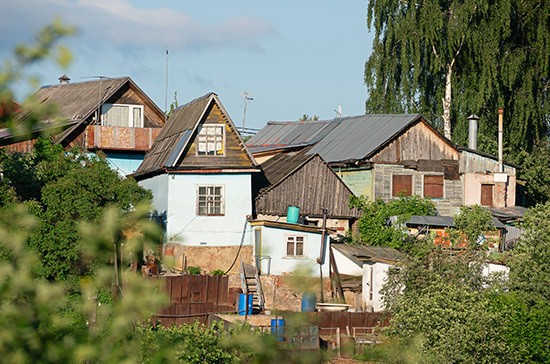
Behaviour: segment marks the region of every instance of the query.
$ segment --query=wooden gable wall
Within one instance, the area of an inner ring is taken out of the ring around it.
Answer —
[[[373,156],[370,160],[377,163],[399,163],[403,161],[418,160],[459,160],[459,153],[451,144],[437,133],[422,120],[411,127]]]
[[[241,143],[237,133],[238,133],[228,121],[219,106],[214,102],[206,112],[206,117],[201,121],[199,126],[205,124],[220,124],[225,126],[225,156],[201,156],[197,155],[197,150],[198,146],[197,141],[198,127],[193,136],[193,141],[188,147],[183,158],[176,169],[206,169],[229,168],[245,168],[256,167]]]
[[[300,207],[300,213],[312,217],[322,217],[322,207],[328,208],[328,216],[332,218],[354,218],[360,216],[359,210],[348,207],[352,193],[331,169],[322,160],[319,156],[315,156],[305,164],[274,187],[259,195],[255,201],[256,214],[287,215],[287,206],[292,205]]]

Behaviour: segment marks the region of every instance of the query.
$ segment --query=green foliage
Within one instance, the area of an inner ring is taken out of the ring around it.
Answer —
[[[81,239],[77,226],[78,220],[97,220],[102,214],[104,208],[114,204],[122,211],[128,211],[141,202],[151,201],[151,194],[137,185],[133,179],[123,179],[112,169],[103,157],[81,153],[77,149],[66,153],[60,145],[56,145],[44,138],[39,138],[32,153],[24,155],[1,155],[0,166],[4,173],[3,183],[13,187],[19,201],[33,204],[32,210],[39,221],[29,240],[29,244],[41,257],[36,267],[42,276],[51,279],[65,279],[72,275],[80,276],[89,272],[91,265],[83,261],[81,253]]]
[[[365,83],[367,87],[366,113],[383,113],[420,112],[440,125],[447,73],[452,91],[450,114],[453,127],[453,141],[465,146],[468,132],[467,116],[473,113],[481,116],[479,148],[490,153],[496,138],[496,125],[497,109],[502,106],[505,111],[505,144],[509,146],[512,156],[522,149],[530,151],[535,141],[546,139],[548,131],[548,117],[550,110],[547,95],[549,86],[550,46],[550,32],[547,15],[550,11],[550,2],[543,0],[499,0],[490,2],[481,0],[426,1],[417,3],[387,0],[368,0],[367,24],[374,33],[373,51],[365,65]]]
[[[221,276],[225,275],[225,272],[223,270],[219,269],[215,269],[211,271],[210,271],[209,275]]]
[[[399,197],[386,203],[381,200],[370,201],[364,196],[357,197],[352,195],[350,202],[350,206],[360,209],[362,214],[358,222],[358,236],[355,237],[360,243],[368,245],[380,245],[389,246],[395,248],[405,248],[409,245],[407,239],[407,234],[404,228],[400,228],[400,223],[404,222],[414,215],[436,215],[436,210],[432,200],[414,196]],[[389,225],[389,218],[396,215],[399,219],[393,225]]]
[[[550,201],[545,204],[540,204],[526,212],[520,226],[523,230],[521,237],[515,247],[509,264],[510,268],[510,289],[534,296],[533,298],[540,297],[550,303]]]
[[[188,266],[186,270],[187,274],[194,275],[200,275],[202,271],[200,267],[196,266]]]
[[[534,146],[531,152],[523,150],[519,153],[516,159],[520,167],[518,177],[526,182],[525,189],[526,201],[527,205],[533,206],[539,203],[545,203],[550,201],[550,141],[541,141]]]
[[[488,210],[478,205],[472,206],[462,206],[460,209],[460,213],[454,217],[454,222],[457,229],[465,235],[470,248],[478,248],[477,240],[483,233],[495,229],[492,222],[492,215]]]

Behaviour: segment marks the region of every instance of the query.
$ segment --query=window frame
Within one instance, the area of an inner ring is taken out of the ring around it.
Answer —
[[[410,196],[414,195],[414,175],[410,174],[392,174],[391,185],[391,197]],[[395,183],[396,177],[401,178],[405,177],[409,177],[410,179],[410,194],[406,194],[404,195],[400,193],[405,190],[403,190],[403,189],[396,192],[394,191],[396,190]]]
[[[101,126],[126,127],[135,127],[144,128],[144,106],[137,104],[130,104],[108,103],[104,103],[101,107]],[[117,107],[128,107],[128,122],[126,126],[117,125],[113,125],[107,124],[108,120],[106,118],[107,113],[111,108],[116,106]],[[140,119],[138,124],[136,127],[134,120],[134,109],[140,109]]]
[[[306,235],[300,234],[285,234],[285,258],[306,258]],[[298,239],[301,239],[301,246],[302,254],[297,254],[297,247]],[[289,254],[289,243],[293,244],[293,254]]]
[[[225,146],[226,142],[226,136],[225,125],[219,124],[202,124],[199,128],[197,133],[196,146],[196,155],[203,157],[218,157],[226,155],[226,150]],[[207,134],[209,128],[219,128],[221,131],[221,151],[219,154],[216,145],[219,142],[215,139],[218,134]],[[210,135],[214,137],[214,147],[213,154],[208,154],[212,151],[209,149],[209,144],[213,142],[207,139]],[[205,152],[201,152],[201,147],[204,143],[205,148]],[[206,137],[206,141],[200,141],[201,137]],[[206,134],[200,134],[204,131],[202,130],[206,130]]]
[[[423,197],[427,198],[438,199],[444,199],[445,197],[445,182],[444,175],[426,174],[424,175],[423,176]],[[441,196],[430,196],[426,194],[426,179],[428,176],[428,179],[437,177],[441,179],[441,184],[437,183],[437,184],[432,182],[428,183],[428,185],[437,186],[441,185]]]
[[[196,185],[196,216],[225,216],[225,185],[212,185]],[[216,203],[220,203],[219,204],[220,213],[212,212],[208,212],[211,206],[215,206]],[[205,203],[206,213],[202,213],[201,208],[201,196],[205,196]],[[210,189],[214,189],[216,188],[220,188],[220,194],[210,193]],[[201,194],[201,188],[206,188],[206,194]],[[216,201],[216,196],[219,196],[219,201]]]

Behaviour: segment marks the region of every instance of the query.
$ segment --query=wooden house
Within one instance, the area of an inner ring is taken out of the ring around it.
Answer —
[[[165,122],[164,112],[128,77],[114,78],[103,78],[83,82],[71,83],[66,75],[62,75],[59,84],[41,87],[33,96],[40,103],[50,103],[56,107],[56,120],[43,120],[31,135],[22,140],[19,135],[14,135],[7,130],[0,134],[0,146],[11,152],[31,152],[35,138],[43,132],[56,128],[55,141],[67,148],[76,147],[92,152],[103,151],[114,168],[124,175],[134,172],[142,161],[145,154],[150,148]]]
[[[366,115],[338,118],[331,121],[309,122],[316,127],[315,139],[306,135],[307,144],[295,133],[300,130],[293,126],[298,123],[277,124],[269,123],[254,137],[247,141],[253,151],[263,157],[269,154],[291,153],[318,154],[338,175],[355,195],[363,195],[372,200],[379,199],[387,201],[401,195],[416,195],[432,199],[440,214],[451,216],[459,212],[459,206],[483,203],[480,197],[482,187],[489,195],[489,186],[496,186],[491,189],[493,206],[503,206],[495,203],[505,201],[508,207],[512,202],[515,191],[515,168],[507,163],[507,181],[495,182],[505,178],[497,173],[490,157],[477,152],[458,147],[432,127],[422,115],[416,114],[385,115]],[[487,166],[485,179],[479,175],[481,166]],[[477,158],[482,158],[475,167],[469,161]],[[488,183],[491,178],[494,184]]]
[[[343,234],[346,230],[350,229],[361,213],[355,208],[350,208],[349,203],[353,193],[340,178],[319,155],[299,155],[279,154],[261,164],[263,173],[254,176],[254,200],[255,216],[259,219],[286,221],[287,210],[288,206],[297,206],[300,210],[300,214],[305,222],[321,226],[324,212],[327,218],[326,227],[332,228]]]
[[[164,217],[165,229],[165,241],[187,246],[213,247],[232,246],[237,248],[243,244],[248,224],[246,219],[252,215],[252,201],[251,174],[261,171],[249,153],[234,124],[215,93],[209,93],[178,108],[174,111],[134,175],[139,184],[153,192],[153,203],[158,215]],[[224,269],[229,267],[218,267]]]

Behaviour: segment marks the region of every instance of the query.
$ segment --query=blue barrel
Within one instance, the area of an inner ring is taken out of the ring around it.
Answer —
[[[238,314],[242,316],[248,315],[252,315],[253,309],[253,296],[249,294],[247,294],[241,293],[240,295],[239,293],[238,310]]]
[[[280,342],[284,341],[285,339],[285,320],[283,319],[271,319],[271,334],[276,336],[276,340]]]
[[[303,312],[314,312],[316,307],[316,295],[315,293],[311,293],[305,292],[307,293],[303,293],[302,297],[301,310]]]
[[[299,211],[300,211],[299,207],[289,205],[287,211],[287,222],[290,223],[298,223],[299,217]]]

